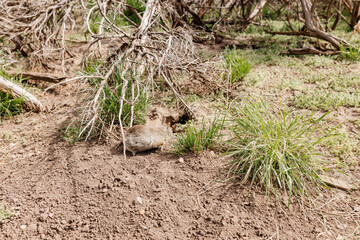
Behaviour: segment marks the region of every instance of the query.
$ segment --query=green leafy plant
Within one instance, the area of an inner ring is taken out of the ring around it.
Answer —
[[[22,113],[24,109],[23,102],[24,104],[24,100],[21,98],[14,97],[12,94],[7,92],[8,93],[2,92],[0,90],[0,117],[9,117]]]
[[[219,120],[216,116],[208,126],[203,118],[199,129],[192,123],[188,124],[185,128],[185,132],[177,136],[177,140],[174,144],[175,153],[182,155],[188,152],[198,153],[210,148],[215,148],[218,143],[221,136],[221,131],[223,127],[224,123],[224,119]]]
[[[233,134],[233,138],[227,142],[228,146],[227,154],[234,157],[230,164],[230,171],[237,177],[242,179],[242,181],[249,181],[252,187],[256,182],[266,189],[267,196],[270,192],[281,198],[279,193],[279,189],[287,193],[289,197],[289,203],[293,195],[301,196],[308,195],[321,181],[319,177],[319,173],[323,172],[325,168],[321,163],[326,163],[317,157],[315,146],[324,139],[331,136],[331,130],[319,137],[314,134],[319,128],[318,123],[329,113],[326,113],[317,118],[314,115],[307,117],[288,109],[275,109],[263,100],[248,99],[241,104],[232,108],[232,118],[231,129]]]
[[[5,209],[0,203],[0,222],[9,218],[13,216],[13,215],[12,211]]]
[[[358,48],[350,46],[351,47],[340,46],[340,52],[342,57],[347,60],[355,62],[360,60],[360,48]]]
[[[252,65],[249,62],[245,57],[241,56],[241,52],[239,50],[226,48],[224,56],[226,69],[227,68],[230,72],[230,81],[232,84],[239,81],[243,80],[250,71],[252,69]]]

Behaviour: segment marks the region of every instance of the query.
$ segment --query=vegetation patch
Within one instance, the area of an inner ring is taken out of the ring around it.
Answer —
[[[232,84],[239,81],[243,80],[253,67],[250,63],[245,57],[241,55],[241,51],[236,49],[232,49],[226,48],[224,56],[226,68],[230,71],[230,75],[229,77]]]
[[[145,122],[145,113],[148,108],[149,104],[148,98],[146,94],[146,86],[143,86],[143,88],[135,88],[134,84],[135,78],[130,71],[128,73],[129,77],[127,78],[131,80],[129,80],[124,97],[126,100],[123,106],[121,117],[124,125],[126,126],[130,125],[131,119],[135,119],[133,123],[138,124]],[[105,85],[104,90],[104,96],[100,102],[101,108],[99,115],[103,122],[108,124],[120,122],[118,118],[120,113],[120,101],[119,101],[122,96],[122,91],[124,82],[121,76],[121,69],[119,69],[113,74],[112,81]],[[137,101],[133,103],[132,100],[132,96],[136,96]],[[131,116],[131,108],[134,108],[134,116]]]
[[[4,220],[8,219],[13,216],[13,215],[12,211],[5,209],[0,203],[0,222]]]
[[[221,131],[224,125],[224,119],[219,120],[216,116],[208,126],[203,118],[199,129],[194,123],[190,123],[185,127],[185,131],[177,136],[177,140],[174,145],[175,153],[182,155],[188,152],[199,153],[207,149],[213,149],[218,148],[219,140],[221,136]]]
[[[318,89],[309,94],[303,93],[295,96],[293,100],[293,105],[300,108],[304,108],[312,110],[322,110],[326,111],[335,109],[341,105],[348,107],[356,107],[360,106],[360,93],[338,92],[329,91]]]
[[[228,146],[227,154],[235,157],[230,163],[230,172],[243,181],[250,181],[251,185],[259,184],[266,189],[267,194],[272,193],[280,197],[278,189],[285,191],[289,197],[289,203],[292,195],[303,196],[310,194],[321,182],[318,175],[325,170],[323,165],[327,163],[318,158],[315,148],[317,144],[327,137],[331,135],[331,131],[327,131],[320,137],[315,136],[314,132],[320,128],[318,124],[328,113],[324,114],[317,119],[313,116],[307,117],[299,113],[284,107],[283,109],[275,108],[263,100],[249,99],[232,108],[231,127],[233,138],[227,142]]]
[[[12,94],[7,92],[7,93],[0,91],[0,120],[2,116],[3,117],[10,117],[22,113],[24,109],[23,102],[24,104],[24,100],[21,98],[14,97]]]
[[[360,159],[359,157],[360,155],[360,141],[350,136],[350,134],[346,131],[345,127],[335,130],[334,132],[334,136],[331,138],[325,140],[321,145],[326,147],[330,152],[332,155],[336,157],[343,162],[344,162],[351,166],[357,166]]]
[[[360,60],[360,48],[356,47],[351,47],[353,46],[347,47],[341,46],[340,49],[341,55],[343,59],[355,62]]]

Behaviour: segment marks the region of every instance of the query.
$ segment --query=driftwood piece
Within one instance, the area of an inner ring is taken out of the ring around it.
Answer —
[[[20,76],[24,78],[29,78],[35,80],[39,80],[54,83],[58,83],[62,81],[67,78],[64,76],[56,76],[44,74],[35,73],[25,72],[17,72],[7,71],[6,73],[13,76]]]
[[[0,76],[0,90],[6,91],[10,91],[14,96],[20,97],[24,99],[26,107],[30,110],[37,112],[40,112],[45,110],[44,106],[41,103],[37,98],[18,85]]]

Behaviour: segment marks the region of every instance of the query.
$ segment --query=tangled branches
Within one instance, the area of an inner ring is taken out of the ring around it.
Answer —
[[[74,14],[77,1],[73,0],[38,1],[34,0],[27,1],[19,0],[15,1],[9,0],[5,0],[0,2],[0,35],[5,36],[11,40],[24,57],[29,57],[30,61],[35,65],[40,63],[46,68],[46,59],[54,59],[60,53],[62,61],[62,69],[64,69],[66,54],[71,55],[67,50],[65,44],[65,35],[69,29],[74,29],[76,18]]]

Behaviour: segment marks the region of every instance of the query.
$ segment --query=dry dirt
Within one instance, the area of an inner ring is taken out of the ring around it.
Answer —
[[[70,111],[74,106],[71,90],[73,86],[60,87],[58,94],[48,93],[40,97],[47,106],[57,106],[51,112],[38,114],[28,113],[15,118],[3,121],[0,126],[0,201],[7,209],[13,209],[14,216],[0,224],[0,239],[341,239],[345,237],[352,239],[360,235],[358,221],[360,212],[358,192],[347,193],[339,190],[326,191],[318,198],[326,204],[318,206],[321,214],[295,203],[288,209],[272,201],[267,202],[263,191],[259,190],[249,195],[247,186],[224,183],[215,180],[221,178],[223,166],[226,160],[212,153],[205,153],[200,156],[185,155],[183,162],[176,156],[159,150],[142,153],[124,160],[122,153],[114,142],[110,143],[87,142],[70,145],[63,140],[60,129],[71,115]]]

